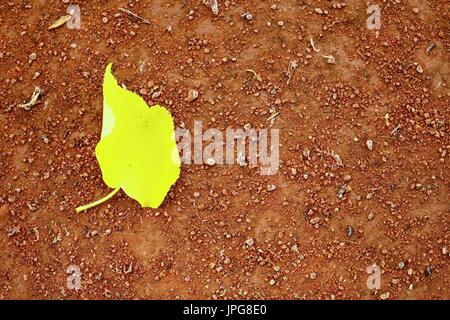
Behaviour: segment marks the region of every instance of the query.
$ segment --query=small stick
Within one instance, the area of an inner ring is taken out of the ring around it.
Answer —
[[[140,20],[144,23],[147,24],[152,24],[147,19],[143,18],[136,14],[128,10],[123,8],[119,8],[119,10],[127,14]]]
[[[287,84],[289,84],[293,75],[293,74],[295,70],[298,66],[298,64],[297,60],[292,60],[290,61],[289,62],[287,72],[286,72],[288,77]]]
[[[391,135],[396,135],[401,127],[401,125],[399,124],[394,128],[396,129],[392,130]]]
[[[431,52],[436,46],[436,45],[437,44],[433,43],[427,48],[426,52],[427,54]]]
[[[274,110],[270,112],[273,112],[271,116],[266,120],[269,121],[270,121],[270,126],[274,126],[273,125],[275,122],[276,117],[281,114],[279,113],[281,112],[277,112],[276,109],[272,109]]]
[[[320,49],[317,49],[315,46],[315,44],[313,39],[311,36],[310,40],[310,44],[312,48],[315,52],[320,52]]]
[[[280,114],[280,112],[277,112],[273,113],[268,119],[267,117],[267,121],[271,121],[272,120]]]

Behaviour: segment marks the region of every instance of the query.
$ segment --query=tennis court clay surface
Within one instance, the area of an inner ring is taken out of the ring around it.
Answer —
[[[449,3],[443,0],[377,1],[381,11],[381,29],[367,29],[367,2],[353,0],[331,1],[219,1],[218,15],[200,1],[28,1],[9,0],[0,3],[0,299],[439,299],[450,298],[450,179]],[[149,105],[162,104],[172,113],[176,127],[193,130],[194,121],[202,121],[203,129],[252,128],[279,129],[279,168],[275,175],[261,175],[258,165],[182,164],[180,177],[158,209],[145,208],[121,191],[105,204],[77,214],[75,208],[102,197],[112,191],[105,184],[94,152],[102,127],[102,87],[104,70],[111,61],[117,82],[143,97]],[[65,25],[48,31],[48,27],[66,13],[68,4],[80,5],[81,29],[69,29]],[[81,285],[78,291],[67,285],[74,269],[79,268]],[[381,284],[377,289],[370,286],[368,269],[380,273]],[[37,86],[42,91],[35,105],[23,108]]]

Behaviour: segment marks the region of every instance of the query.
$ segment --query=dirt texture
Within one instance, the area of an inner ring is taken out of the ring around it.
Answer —
[[[444,0],[372,0],[381,8],[381,30],[367,29],[367,1],[347,0],[336,1],[288,0],[219,1],[218,16],[200,0],[106,1],[9,0],[0,2],[0,256],[0,299],[50,299],[450,299],[450,206],[449,125],[450,105],[449,74],[450,69],[449,2]],[[177,127],[193,128],[194,120],[202,120],[204,128],[275,128],[280,130],[280,169],[274,176],[261,176],[258,167],[231,165],[182,165],[181,176],[159,209],[141,208],[137,202],[120,192],[105,204],[77,215],[75,208],[108,194],[94,152],[101,133],[103,72],[110,61],[118,81],[151,104],[159,103],[171,111]],[[79,4],[81,11],[81,29],[47,28],[66,12],[68,4]],[[73,264],[81,270],[81,290],[68,289],[66,269]],[[367,267],[375,264],[381,268],[381,289],[367,288]],[[37,86],[43,90],[36,106],[21,108]],[[119,10],[124,7],[150,23]],[[189,98],[190,90],[198,91],[198,99]]]

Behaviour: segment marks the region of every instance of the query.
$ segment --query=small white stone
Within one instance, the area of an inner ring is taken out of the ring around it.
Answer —
[[[197,99],[199,95],[198,91],[194,89],[190,89],[188,93],[188,95],[187,99],[190,103],[191,102]]]
[[[370,139],[369,138],[366,142],[367,149],[368,148],[371,152],[373,149],[373,141]]]
[[[314,217],[316,218],[312,218],[310,221],[311,224],[315,224],[319,222],[320,220],[320,218],[318,217]]]
[[[246,245],[250,247],[253,246],[254,242],[253,238],[250,238],[246,240],[245,243]]]
[[[314,11],[319,14],[323,14],[323,12],[321,8],[315,8]]]
[[[420,67],[422,66],[418,64],[416,68],[416,71],[420,74],[422,74],[424,71],[422,67]]]

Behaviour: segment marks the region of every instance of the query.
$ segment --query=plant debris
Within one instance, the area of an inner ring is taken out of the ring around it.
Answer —
[[[320,49],[317,49],[315,46],[315,44],[313,39],[311,36],[310,40],[310,44],[312,48],[315,52],[320,52]]]
[[[37,227],[35,227],[32,229],[35,234],[36,237],[35,242],[38,242],[40,238],[40,236],[39,231]]]
[[[22,108],[27,111],[31,110],[31,109],[37,102],[42,92],[42,91],[39,87],[35,87],[34,91],[28,103],[20,104],[17,106],[20,108]]]
[[[346,232],[349,238],[350,237],[351,237],[353,233],[353,228],[349,225],[347,228],[347,232]]]
[[[134,13],[129,10],[123,8],[119,8],[119,10],[127,14],[128,15],[133,17],[141,21],[146,24],[151,24],[150,21]]]
[[[435,45],[437,44],[433,43],[427,48],[426,53],[428,54],[437,46]]]
[[[323,55],[322,57],[327,60],[325,61],[330,64],[335,64],[336,62],[336,58],[335,60],[334,56],[330,55],[326,56],[328,55]]]
[[[399,134],[401,127],[401,125],[399,124],[391,131],[391,135],[397,136]]]
[[[343,185],[339,188],[339,189],[337,193],[337,197],[340,199],[342,199],[347,190],[347,185],[345,184]]]
[[[19,233],[20,231],[21,230],[17,227],[12,227],[8,229],[7,234],[8,237],[11,237]]]
[[[286,72],[286,73],[288,77],[287,84],[289,84],[291,80],[293,74],[295,70],[298,66],[298,61],[296,60],[291,60],[290,62],[289,60],[288,68]]]
[[[255,71],[252,69],[247,69],[246,72],[252,73],[257,80],[257,81],[262,82],[262,78],[260,74],[259,74]]]
[[[271,114],[271,116],[267,118],[267,121],[270,121],[270,126],[272,126],[274,124],[276,117],[281,113],[279,112],[274,108],[270,108],[270,110],[269,110]]]
[[[72,15],[64,15],[54,22],[48,29],[48,30],[52,30],[53,29],[58,28],[67,23],[72,17]]]
[[[218,3],[217,0],[203,0],[203,3],[208,6],[210,6],[212,11],[214,15],[218,15],[219,11],[218,7]]]
[[[335,160],[337,165],[339,166],[343,166],[343,163],[341,158],[333,149],[330,154],[334,160]]]

